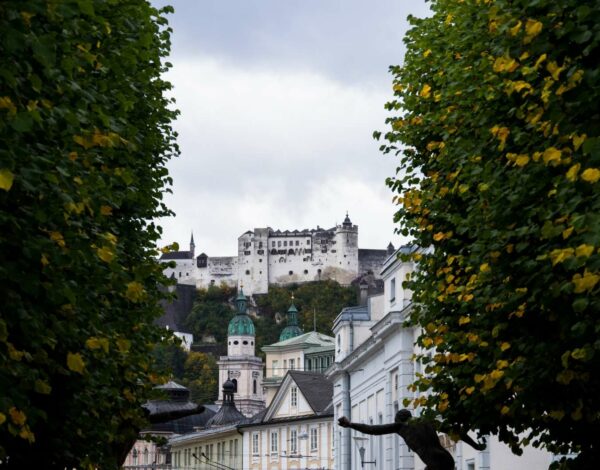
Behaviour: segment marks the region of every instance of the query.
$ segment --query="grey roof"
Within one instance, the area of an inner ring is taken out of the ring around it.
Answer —
[[[319,373],[300,371],[289,371],[288,373],[297,385],[301,392],[306,399],[313,410],[317,414],[323,414],[332,401],[333,393],[333,382],[324,375]]]
[[[334,338],[315,331],[312,331],[295,337],[269,345],[263,347],[262,350],[264,351],[276,349],[280,347],[299,345],[308,348],[314,346],[326,346],[331,344],[333,345],[335,341]]]
[[[192,259],[194,254],[190,251],[173,251],[171,252],[165,253],[164,252],[160,258],[160,260],[167,260],[188,259]]]
[[[371,320],[370,313],[367,306],[357,306],[353,307],[345,307],[336,318],[333,323],[335,324],[340,321],[367,321]]]
[[[224,402],[218,412],[208,420],[206,426],[211,427],[222,426],[230,424],[243,424],[246,420],[245,416],[238,410],[234,403]]]
[[[210,418],[215,415],[215,411],[209,409],[205,407],[204,411],[187,416],[162,423],[153,423],[150,428],[144,431],[160,432],[164,432],[178,434],[185,434],[193,432],[197,428],[205,427]]]

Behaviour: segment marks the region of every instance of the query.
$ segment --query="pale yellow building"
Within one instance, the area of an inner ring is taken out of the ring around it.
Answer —
[[[331,401],[333,392],[332,382],[320,373],[289,370],[263,416],[259,415],[247,424],[237,426],[243,435],[243,469],[255,470],[320,469],[333,467],[333,410]]]

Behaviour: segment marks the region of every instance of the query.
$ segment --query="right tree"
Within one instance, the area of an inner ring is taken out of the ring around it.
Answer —
[[[432,17],[412,20],[413,27],[406,36],[407,51],[404,66],[392,67],[395,100],[385,106],[397,116],[389,118],[382,151],[400,156],[399,172],[387,183],[396,194],[398,230],[429,250],[417,255],[420,269],[407,284],[415,291],[412,324],[424,327],[419,341],[427,367],[414,386],[415,391],[430,391],[414,399],[431,416],[441,416],[450,431],[459,432],[467,427],[498,436],[516,452],[529,443],[558,453],[575,455],[572,468],[594,468],[599,458],[600,406],[600,253],[600,138],[600,50],[600,3],[571,0],[439,0],[431,2]]]

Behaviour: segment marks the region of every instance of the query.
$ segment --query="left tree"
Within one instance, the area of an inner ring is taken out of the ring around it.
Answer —
[[[165,334],[151,323],[160,313],[158,287],[166,281],[156,260],[155,247],[161,232],[152,220],[170,213],[161,200],[171,181],[164,164],[179,151],[170,125],[176,114],[165,94],[171,85],[160,78],[167,66],[170,32],[163,11],[155,9],[145,0],[87,0],[67,1],[7,0],[0,2],[0,299],[0,460],[3,468],[117,468],[145,419],[141,408],[158,376],[153,369],[151,349]]]

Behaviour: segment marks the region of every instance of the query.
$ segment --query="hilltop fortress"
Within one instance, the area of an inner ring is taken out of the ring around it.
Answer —
[[[202,253],[196,256],[193,234],[191,238],[189,251],[179,251],[163,254],[159,261],[164,262],[175,261],[175,267],[165,267],[165,275],[177,279],[178,283],[194,285],[198,288],[205,288],[211,285],[225,283],[232,286],[243,285],[246,295],[267,293],[270,285],[281,285],[331,279],[347,286],[358,277],[367,273],[378,274],[386,258],[395,251],[391,242],[386,249],[358,249],[358,226],[352,224],[347,213],[342,224],[329,229],[318,228],[309,230],[280,231],[268,228],[259,228],[243,233],[238,239],[238,256],[215,257]]]

